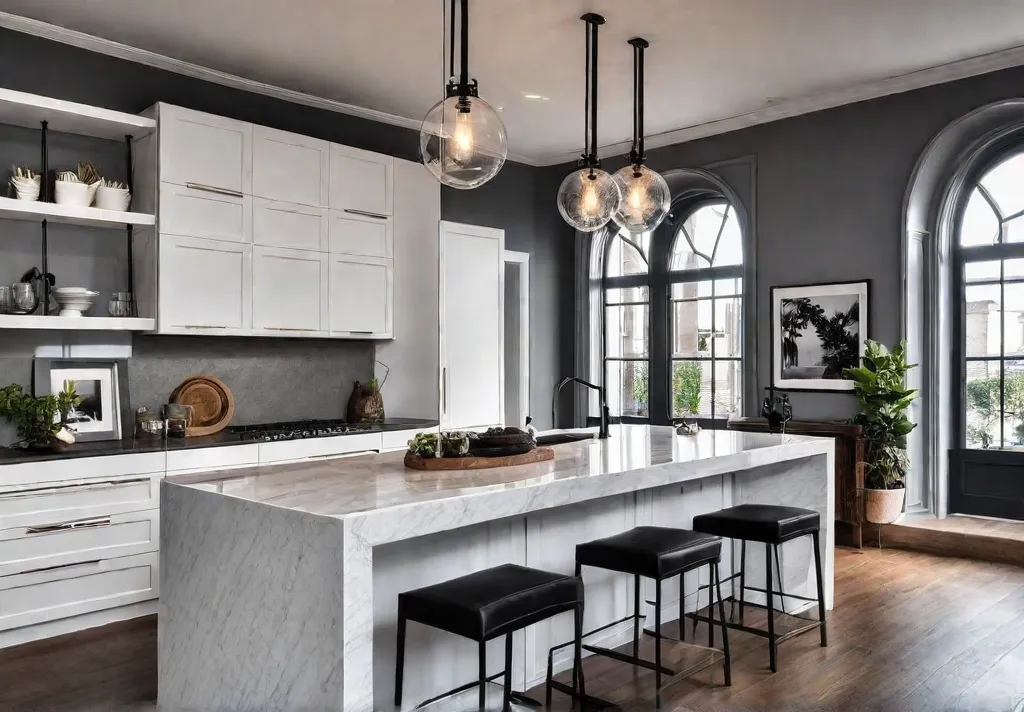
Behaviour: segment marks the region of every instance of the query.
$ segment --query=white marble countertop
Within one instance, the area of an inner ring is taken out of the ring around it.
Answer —
[[[556,500],[576,501],[690,480],[833,452],[833,441],[828,438],[705,430],[695,436],[681,436],[668,426],[612,425],[610,439],[555,445],[555,460],[528,465],[473,471],[419,471],[405,468],[401,452],[209,472],[168,478],[168,483],[195,487],[246,500],[322,515],[347,519],[385,513],[429,503],[459,506],[457,501],[505,492],[529,493],[531,501],[543,491]]]

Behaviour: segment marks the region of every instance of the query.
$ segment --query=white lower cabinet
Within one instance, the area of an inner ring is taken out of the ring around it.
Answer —
[[[391,338],[393,333],[393,306],[392,302],[393,286],[393,260],[381,258],[331,255],[329,259],[329,331],[332,336],[343,336],[359,338]]]
[[[328,290],[327,255],[323,253],[255,245],[253,249],[252,266],[253,291],[252,314],[253,333],[284,336],[311,336],[326,335],[328,310],[327,297]]]
[[[251,267],[252,245],[225,241],[161,234],[159,262],[159,332],[164,333],[199,333],[248,335],[251,331],[251,312],[252,290]]]
[[[7,630],[154,599],[159,596],[159,555],[156,551],[144,554],[90,561],[9,576],[0,577],[0,630]]]

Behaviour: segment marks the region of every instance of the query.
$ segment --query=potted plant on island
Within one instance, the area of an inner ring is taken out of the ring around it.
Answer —
[[[915,426],[907,416],[908,409],[918,395],[917,389],[908,389],[905,384],[908,371],[916,366],[906,363],[906,343],[902,342],[891,350],[877,342],[867,339],[860,367],[844,369],[844,376],[854,381],[854,391],[860,403],[860,410],[854,419],[854,423],[861,425],[865,442],[865,517],[870,523],[883,524],[894,522],[902,513],[905,496],[905,486],[907,466],[907,437]]]
[[[60,450],[75,442],[74,434],[65,426],[68,413],[82,401],[77,394],[72,381],[65,381],[64,387],[59,393],[36,397],[24,392],[23,388],[16,383],[0,389],[0,415],[16,426],[20,446],[29,449]]]

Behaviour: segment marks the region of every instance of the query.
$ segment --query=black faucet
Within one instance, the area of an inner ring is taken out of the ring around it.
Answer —
[[[600,409],[599,426],[598,439],[609,439],[609,410],[606,400],[606,392],[604,388],[593,384],[577,377],[566,377],[555,386],[552,403],[552,427],[557,427],[557,421],[556,414],[558,397],[562,388],[568,384],[574,382],[594,390],[598,392]]]

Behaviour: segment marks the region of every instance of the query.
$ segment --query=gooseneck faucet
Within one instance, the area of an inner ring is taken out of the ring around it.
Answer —
[[[609,439],[609,410],[606,400],[606,392],[604,388],[593,384],[577,377],[566,377],[555,386],[552,402],[552,427],[556,427],[557,421],[557,403],[560,392],[564,386],[574,382],[594,390],[598,392],[600,410],[598,439]]]

